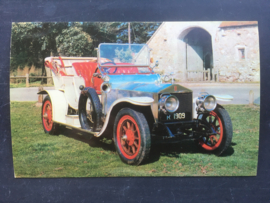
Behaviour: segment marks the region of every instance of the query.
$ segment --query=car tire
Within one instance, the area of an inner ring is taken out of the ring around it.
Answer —
[[[208,124],[212,132],[216,132],[216,135],[211,135],[207,138],[203,137],[199,140],[199,144],[204,150],[211,151],[217,155],[218,156],[223,154],[230,145],[232,140],[233,132],[232,122],[228,113],[225,109],[218,107],[215,110],[210,112],[206,114],[200,114],[197,118],[201,119],[207,126]],[[204,131],[207,129],[199,129]]]
[[[132,165],[139,165],[148,158],[151,146],[151,139],[150,130],[146,119],[143,113],[134,110],[130,108],[122,108],[118,113],[115,120],[113,133],[114,138],[114,142],[116,150],[120,157],[123,162]]]
[[[85,88],[82,92],[79,99],[79,104],[78,109],[79,118],[82,129],[84,129],[88,130],[92,132],[99,131],[101,128],[100,124],[101,126],[102,107],[99,98],[94,88]],[[92,107],[91,115],[91,119],[89,119],[90,114],[89,116],[86,108],[88,97],[90,101],[90,110]]]
[[[53,109],[51,100],[48,94],[43,101],[41,112],[41,116],[44,132],[51,135],[59,135],[59,131],[60,127],[58,123],[53,122]]]

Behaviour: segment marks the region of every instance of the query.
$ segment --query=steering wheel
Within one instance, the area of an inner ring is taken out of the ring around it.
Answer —
[[[105,63],[101,63],[101,65],[109,64],[118,65],[113,62],[103,62]],[[109,73],[109,70],[112,68],[106,68],[106,71],[105,69],[103,70],[107,73]],[[118,67],[115,67],[115,69],[113,73],[114,74],[117,70]]]

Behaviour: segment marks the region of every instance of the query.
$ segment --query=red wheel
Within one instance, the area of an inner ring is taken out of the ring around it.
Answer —
[[[149,127],[145,116],[141,113],[132,109],[128,108],[124,108],[119,111],[116,117],[114,127],[114,140],[116,149],[122,161],[125,163],[133,165],[138,165],[147,158],[150,150],[151,144],[151,140]]]
[[[206,123],[207,122],[211,129],[213,133],[217,133],[215,135],[211,135],[208,137],[206,138],[205,136],[204,138],[200,140],[200,144],[204,149],[212,151],[213,150],[214,150],[220,146],[223,136],[223,125],[221,120],[218,116],[214,111],[213,111],[209,113],[205,119]]]
[[[132,159],[136,157],[138,155],[141,144],[141,138],[139,128],[136,122],[131,116],[127,115],[124,115],[119,121],[117,127],[117,145],[118,145],[121,152],[127,159]]]
[[[57,131],[59,126],[55,123],[53,121],[52,106],[51,101],[49,96],[46,96],[43,102],[41,115],[43,126],[45,133],[53,134],[57,134]]]
[[[233,133],[231,120],[226,110],[218,107],[213,111],[212,111],[207,114],[205,114],[201,115],[203,123],[203,124],[207,125],[207,128],[204,127],[200,129],[201,131],[208,132],[212,132],[213,134],[209,136],[205,137],[202,137],[199,141],[199,145],[200,143],[201,147],[208,151],[214,151],[217,155],[221,155],[230,145],[232,139],[232,135]]]

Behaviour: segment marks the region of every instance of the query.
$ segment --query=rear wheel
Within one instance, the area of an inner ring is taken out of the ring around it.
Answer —
[[[116,149],[120,157],[123,162],[132,165],[139,165],[143,161],[148,158],[149,153],[151,145],[151,139],[149,127],[145,116],[141,113],[129,108],[124,108],[120,110],[116,117],[114,125],[114,141]]]
[[[217,155],[221,155],[230,145],[232,140],[233,130],[231,120],[229,115],[225,109],[217,107],[215,110],[208,113],[199,115],[199,120],[200,118],[205,126],[206,127],[201,127],[200,130],[205,132],[212,133],[214,133],[212,135],[204,137],[202,137],[199,141],[200,146],[204,149],[208,151],[212,151]]]
[[[59,133],[59,124],[53,122],[53,112],[51,100],[49,96],[47,95],[44,100],[43,102],[41,116],[43,126],[45,133],[47,133],[53,135],[58,135]]]

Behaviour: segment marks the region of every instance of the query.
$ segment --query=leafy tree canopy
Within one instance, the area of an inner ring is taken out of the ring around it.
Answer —
[[[88,33],[84,32],[81,27],[73,27],[73,26],[63,30],[56,38],[56,45],[58,52],[60,55],[69,56],[89,56],[92,54],[93,46],[93,41]]]
[[[128,43],[128,23],[124,22],[88,22],[58,23],[13,23],[12,30],[11,55],[11,70],[15,70],[19,67],[21,68],[34,66],[37,68],[42,68],[45,75],[44,62],[44,58],[51,55],[80,56],[96,56],[95,48],[101,43]],[[131,43],[146,43],[159,26],[161,23],[153,23],[131,22]]]
[[[44,58],[53,54],[57,54],[56,42],[55,39],[59,34],[62,30],[68,27],[68,23],[13,23],[12,28],[11,53],[11,70],[15,70],[19,67],[22,69],[27,66],[27,67],[31,68],[32,65],[38,68],[44,68]]]
[[[157,29],[161,23],[150,23],[136,22],[132,22],[133,23],[130,23],[131,34],[130,32],[131,38],[131,43],[146,43],[153,34]],[[124,23],[119,23],[118,28],[119,32],[117,36],[117,42],[122,43],[128,43],[128,23],[126,22]]]

